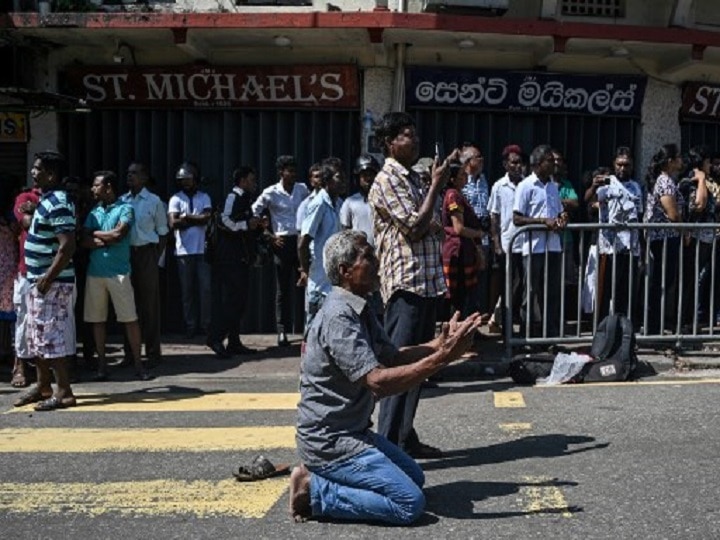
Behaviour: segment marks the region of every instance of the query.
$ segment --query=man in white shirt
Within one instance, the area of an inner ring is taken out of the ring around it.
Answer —
[[[279,178],[278,182],[266,188],[252,206],[253,214],[260,218],[265,212],[269,215],[272,231],[272,241],[276,271],[276,318],[278,338],[278,346],[284,347],[289,345],[287,333],[293,331],[293,314],[297,312],[296,306],[302,306],[302,298],[297,286],[299,277],[297,213],[301,203],[308,195],[308,189],[305,184],[296,182],[296,162],[294,156],[285,155],[277,157],[276,166]],[[302,324],[301,320],[295,320],[295,326],[300,328]]]
[[[533,150],[530,156],[530,166],[534,172],[518,184],[515,195],[513,211],[513,222],[516,227],[539,224],[545,226],[547,231],[524,233],[522,241],[526,293],[523,295],[522,316],[524,331],[529,327],[532,335],[542,335],[542,325],[546,325],[546,337],[561,336],[560,320],[561,274],[561,255],[562,247],[559,231],[567,224],[567,215],[563,210],[557,185],[551,181],[555,163],[554,155],[550,146],[542,144]],[[547,298],[544,297],[545,279],[547,279]],[[527,287],[530,287],[529,306],[528,301]]]
[[[359,191],[346,199],[343,203],[340,212],[340,218],[341,224],[344,228],[358,230],[365,233],[369,243],[374,246],[373,229],[373,223],[370,206],[368,203],[368,194],[376,176],[380,169],[380,166],[374,157],[368,154],[364,154],[357,158],[353,172],[357,176]]]
[[[135,218],[130,229],[131,278],[142,339],[145,344],[145,355],[151,364],[157,364],[161,358],[161,319],[161,304],[158,262],[165,249],[167,237],[169,231],[167,212],[164,204],[158,196],[148,190],[146,186],[149,179],[149,172],[146,166],[139,162],[132,162],[127,169],[127,183],[129,191],[119,198],[122,202],[130,204],[133,208]],[[125,358],[131,358],[128,341],[125,342]]]
[[[302,223],[307,214],[307,206],[322,189],[321,176],[321,163],[315,163],[310,168],[308,172],[308,180],[310,191],[309,195],[303,200],[298,208],[296,219],[296,226],[298,231],[300,231],[302,227]]]
[[[512,257],[512,282],[511,295],[513,308],[511,313],[518,314],[522,297],[522,256],[521,252],[522,240],[520,236],[516,237],[511,247],[510,243],[516,228],[513,223],[513,211],[515,194],[517,186],[523,178],[524,159],[520,145],[507,145],[502,152],[503,165],[506,171],[505,175],[494,183],[491,190],[488,208],[491,218],[491,227],[492,247],[495,251],[495,256],[498,263],[498,271],[501,277],[501,294],[488,326],[491,331],[499,331],[499,327],[505,323],[504,309],[507,303],[505,299],[505,279],[506,257]]]
[[[170,198],[168,211],[169,223],[175,235],[175,249],[181,288],[183,312],[188,338],[195,337],[199,325],[205,333],[208,329],[210,321],[210,308],[211,280],[210,267],[204,256],[205,248],[205,230],[212,213],[212,203],[208,194],[198,190],[199,171],[196,165],[190,162],[184,162],[177,171],[176,178],[182,189]],[[200,317],[198,326],[198,297],[199,295]]]
[[[380,170],[380,165],[372,155],[364,154],[357,158],[353,172],[357,177],[359,191],[345,200],[340,210],[340,221],[343,228],[357,230],[364,232],[370,245],[374,246],[373,220],[370,206],[368,202],[368,194],[377,174]],[[380,291],[376,290],[368,296],[368,302],[373,312],[382,320],[384,308]]]

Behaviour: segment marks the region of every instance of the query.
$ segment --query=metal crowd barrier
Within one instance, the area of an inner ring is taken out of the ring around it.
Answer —
[[[577,289],[567,285],[566,258],[574,256],[563,243],[561,252],[554,255],[545,248],[543,271],[540,321],[531,319],[525,326],[513,313],[513,256],[505,256],[505,276],[503,304],[503,329],[506,358],[511,358],[515,347],[590,344],[601,317],[602,296],[608,295],[608,313],[622,312],[633,321],[637,343],[663,345],[681,349],[690,343],[699,344],[720,340],[720,325],[716,325],[716,311],[720,314],[720,294],[715,298],[720,289],[718,235],[720,231],[720,223],[694,223],[660,224],[631,223],[623,224],[568,224],[564,230],[574,233],[578,242]],[[640,254],[636,256],[630,252],[622,254],[628,263],[628,276],[618,274],[619,257],[597,258],[611,265],[611,284],[601,283],[601,267],[595,272],[593,296],[584,298],[594,306],[589,314],[583,310],[583,286],[586,282],[587,264],[593,234],[596,239],[600,230],[623,231],[637,230],[639,234]],[[548,331],[548,295],[559,295],[559,335],[550,335]],[[530,278],[533,272],[531,260],[527,272],[523,271],[521,292],[525,307],[535,312]],[[653,254],[646,232],[655,229],[674,229],[680,232],[680,240],[663,239],[652,243],[657,254]],[[551,258],[559,256],[560,290],[551,290],[548,272]],[[519,235],[544,233],[548,230],[542,225],[528,225],[517,229],[510,240],[510,247]],[[686,239],[693,231],[713,231],[711,242],[694,241],[694,246],[688,247]],[[654,331],[648,325],[656,313],[650,311],[659,304],[660,327]],[[627,306],[614,305],[622,287],[627,287]],[[650,290],[654,272],[661,281],[659,290]],[[677,262],[677,280],[671,281],[671,265]],[[679,243],[676,259],[672,255],[674,241]],[[706,314],[697,310],[701,305],[706,307]],[[683,275],[686,270],[692,270],[692,275]],[[660,254],[660,267],[657,260],[658,250]]]

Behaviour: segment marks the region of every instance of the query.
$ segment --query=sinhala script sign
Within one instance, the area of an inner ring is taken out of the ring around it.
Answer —
[[[86,100],[90,107],[148,107],[159,108],[172,107],[195,108],[269,107],[356,108],[359,103],[357,68],[347,65],[324,65],[319,66],[187,67],[149,68],[129,68],[106,66],[76,68],[66,72],[67,93]]]
[[[486,71],[422,68],[414,68],[407,71],[406,102],[408,106],[460,108],[589,114],[594,115],[639,116],[646,84],[644,78],[632,76],[605,76],[528,72]]]

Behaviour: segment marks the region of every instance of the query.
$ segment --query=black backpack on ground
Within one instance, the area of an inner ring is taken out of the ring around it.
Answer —
[[[514,355],[509,365],[507,373],[515,383],[523,385],[534,385],[539,378],[545,378],[549,376],[552,370],[555,354],[539,352]]]
[[[633,373],[637,366],[637,357],[635,351],[635,335],[632,323],[626,316],[613,314],[606,316],[599,324],[592,343],[590,354],[593,360],[587,363],[575,380],[577,382],[614,382],[627,380]]]

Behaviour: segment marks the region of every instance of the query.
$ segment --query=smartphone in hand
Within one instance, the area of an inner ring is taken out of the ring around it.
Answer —
[[[444,149],[444,145],[442,141],[436,141],[435,144],[435,154],[436,158],[439,163],[443,163],[445,161],[446,157]]]

